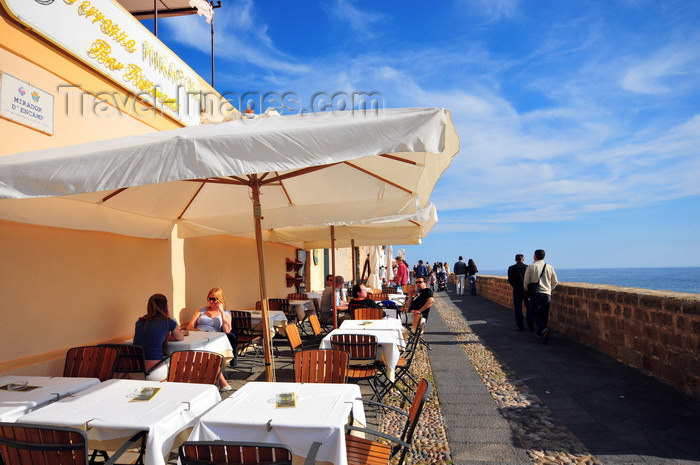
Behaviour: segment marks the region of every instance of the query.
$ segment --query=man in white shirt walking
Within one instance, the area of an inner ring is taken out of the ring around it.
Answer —
[[[551,300],[551,293],[558,283],[556,273],[552,266],[544,262],[545,255],[545,251],[541,249],[537,249],[534,253],[534,262],[527,267],[523,280],[524,290],[529,294],[528,315],[532,312],[532,318],[537,330],[537,336],[540,337],[542,343],[546,344],[551,332],[547,325]],[[528,284],[537,284],[536,288],[536,292],[528,292]]]

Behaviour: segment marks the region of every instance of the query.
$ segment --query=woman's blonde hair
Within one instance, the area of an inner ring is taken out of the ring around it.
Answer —
[[[211,304],[208,300],[209,296],[213,294],[221,302],[223,310],[224,309],[226,309],[226,305],[224,296],[223,291],[222,289],[218,287],[214,287],[208,292],[207,297],[207,308],[211,308]]]

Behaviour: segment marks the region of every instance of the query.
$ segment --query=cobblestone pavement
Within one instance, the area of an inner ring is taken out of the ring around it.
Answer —
[[[438,296],[434,309],[438,311],[456,337],[467,357],[478,373],[491,394],[502,414],[508,421],[514,434],[518,438],[534,464],[561,465],[602,465],[568,429],[565,425],[558,421],[536,395],[529,391],[526,385],[510,373],[479,340],[478,336],[472,332],[466,320],[448,303]],[[415,465],[430,464],[439,465],[452,463],[451,455],[439,402],[439,390],[434,389],[415,434],[416,440],[408,462]],[[414,375],[433,381],[430,367],[429,352],[422,346],[412,366]],[[387,416],[382,423],[382,429],[391,434],[398,434],[397,428],[403,423],[394,416]],[[400,405],[400,397],[395,395],[387,399],[389,404]]]

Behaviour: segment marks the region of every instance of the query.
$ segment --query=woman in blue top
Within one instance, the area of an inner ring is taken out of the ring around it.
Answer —
[[[143,316],[136,322],[133,343],[142,347],[144,351],[146,369],[150,370],[160,361],[164,358],[163,347],[166,340],[183,340],[184,337],[176,321],[169,317],[167,298],[161,294],[154,294],[149,298],[147,306],[147,314]],[[147,380],[161,381],[168,378],[168,363],[162,363],[147,376]]]
[[[207,305],[198,309],[193,316],[188,325],[187,329],[193,331],[201,331],[230,333],[232,328],[232,321],[231,314],[225,311],[225,301],[222,289],[214,286],[209,292],[207,298]],[[224,376],[220,373],[220,390],[224,392],[232,390]]]

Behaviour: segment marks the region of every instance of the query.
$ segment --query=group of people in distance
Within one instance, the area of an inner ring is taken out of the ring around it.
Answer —
[[[368,297],[368,293],[365,284],[355,284],[351,290],[352,299],[343,301],[341,291],[344,284],[344,277],[328,275],[326,279],[326,287],[322,295],[320,306],[320,319],[325,324],[331,325],[333,321],[333,300],[335,298],[338,326],[344,321],[352,318],[351,312],[353,308],[364,307],[382,308],[377,302]],[[431,307],[434,302],[433,292],[427,285],[426,278],[420,278],[415,281],[416,287],[415,291],[408,294],[404,306],[398,310],[413,313],[415,317],[419,315],[427,320]]]
[[[147,305],[147,313],[136,321],[133,343],[143,347],[147,371],[153,369],[147,376],[148,380],[161,381],[168,378],[169,367],[167,361],[159,364],[165,357],[163,349],[166,341],[180,341],[184,339],[184,335],[175,319],[170,316],[167,298],[161,294],[154,294],[149,299]],[[207,303],[196,311],[187,325],[187,331],[202,331],[231,333],[232,327],[231,315],[225,311],[225,299],[221,288],[215,287],[207,293]],[[219,374],[220,390],[225,392],[232,389],[222,374]],[[233,350],[237,350],[234,345]]]

